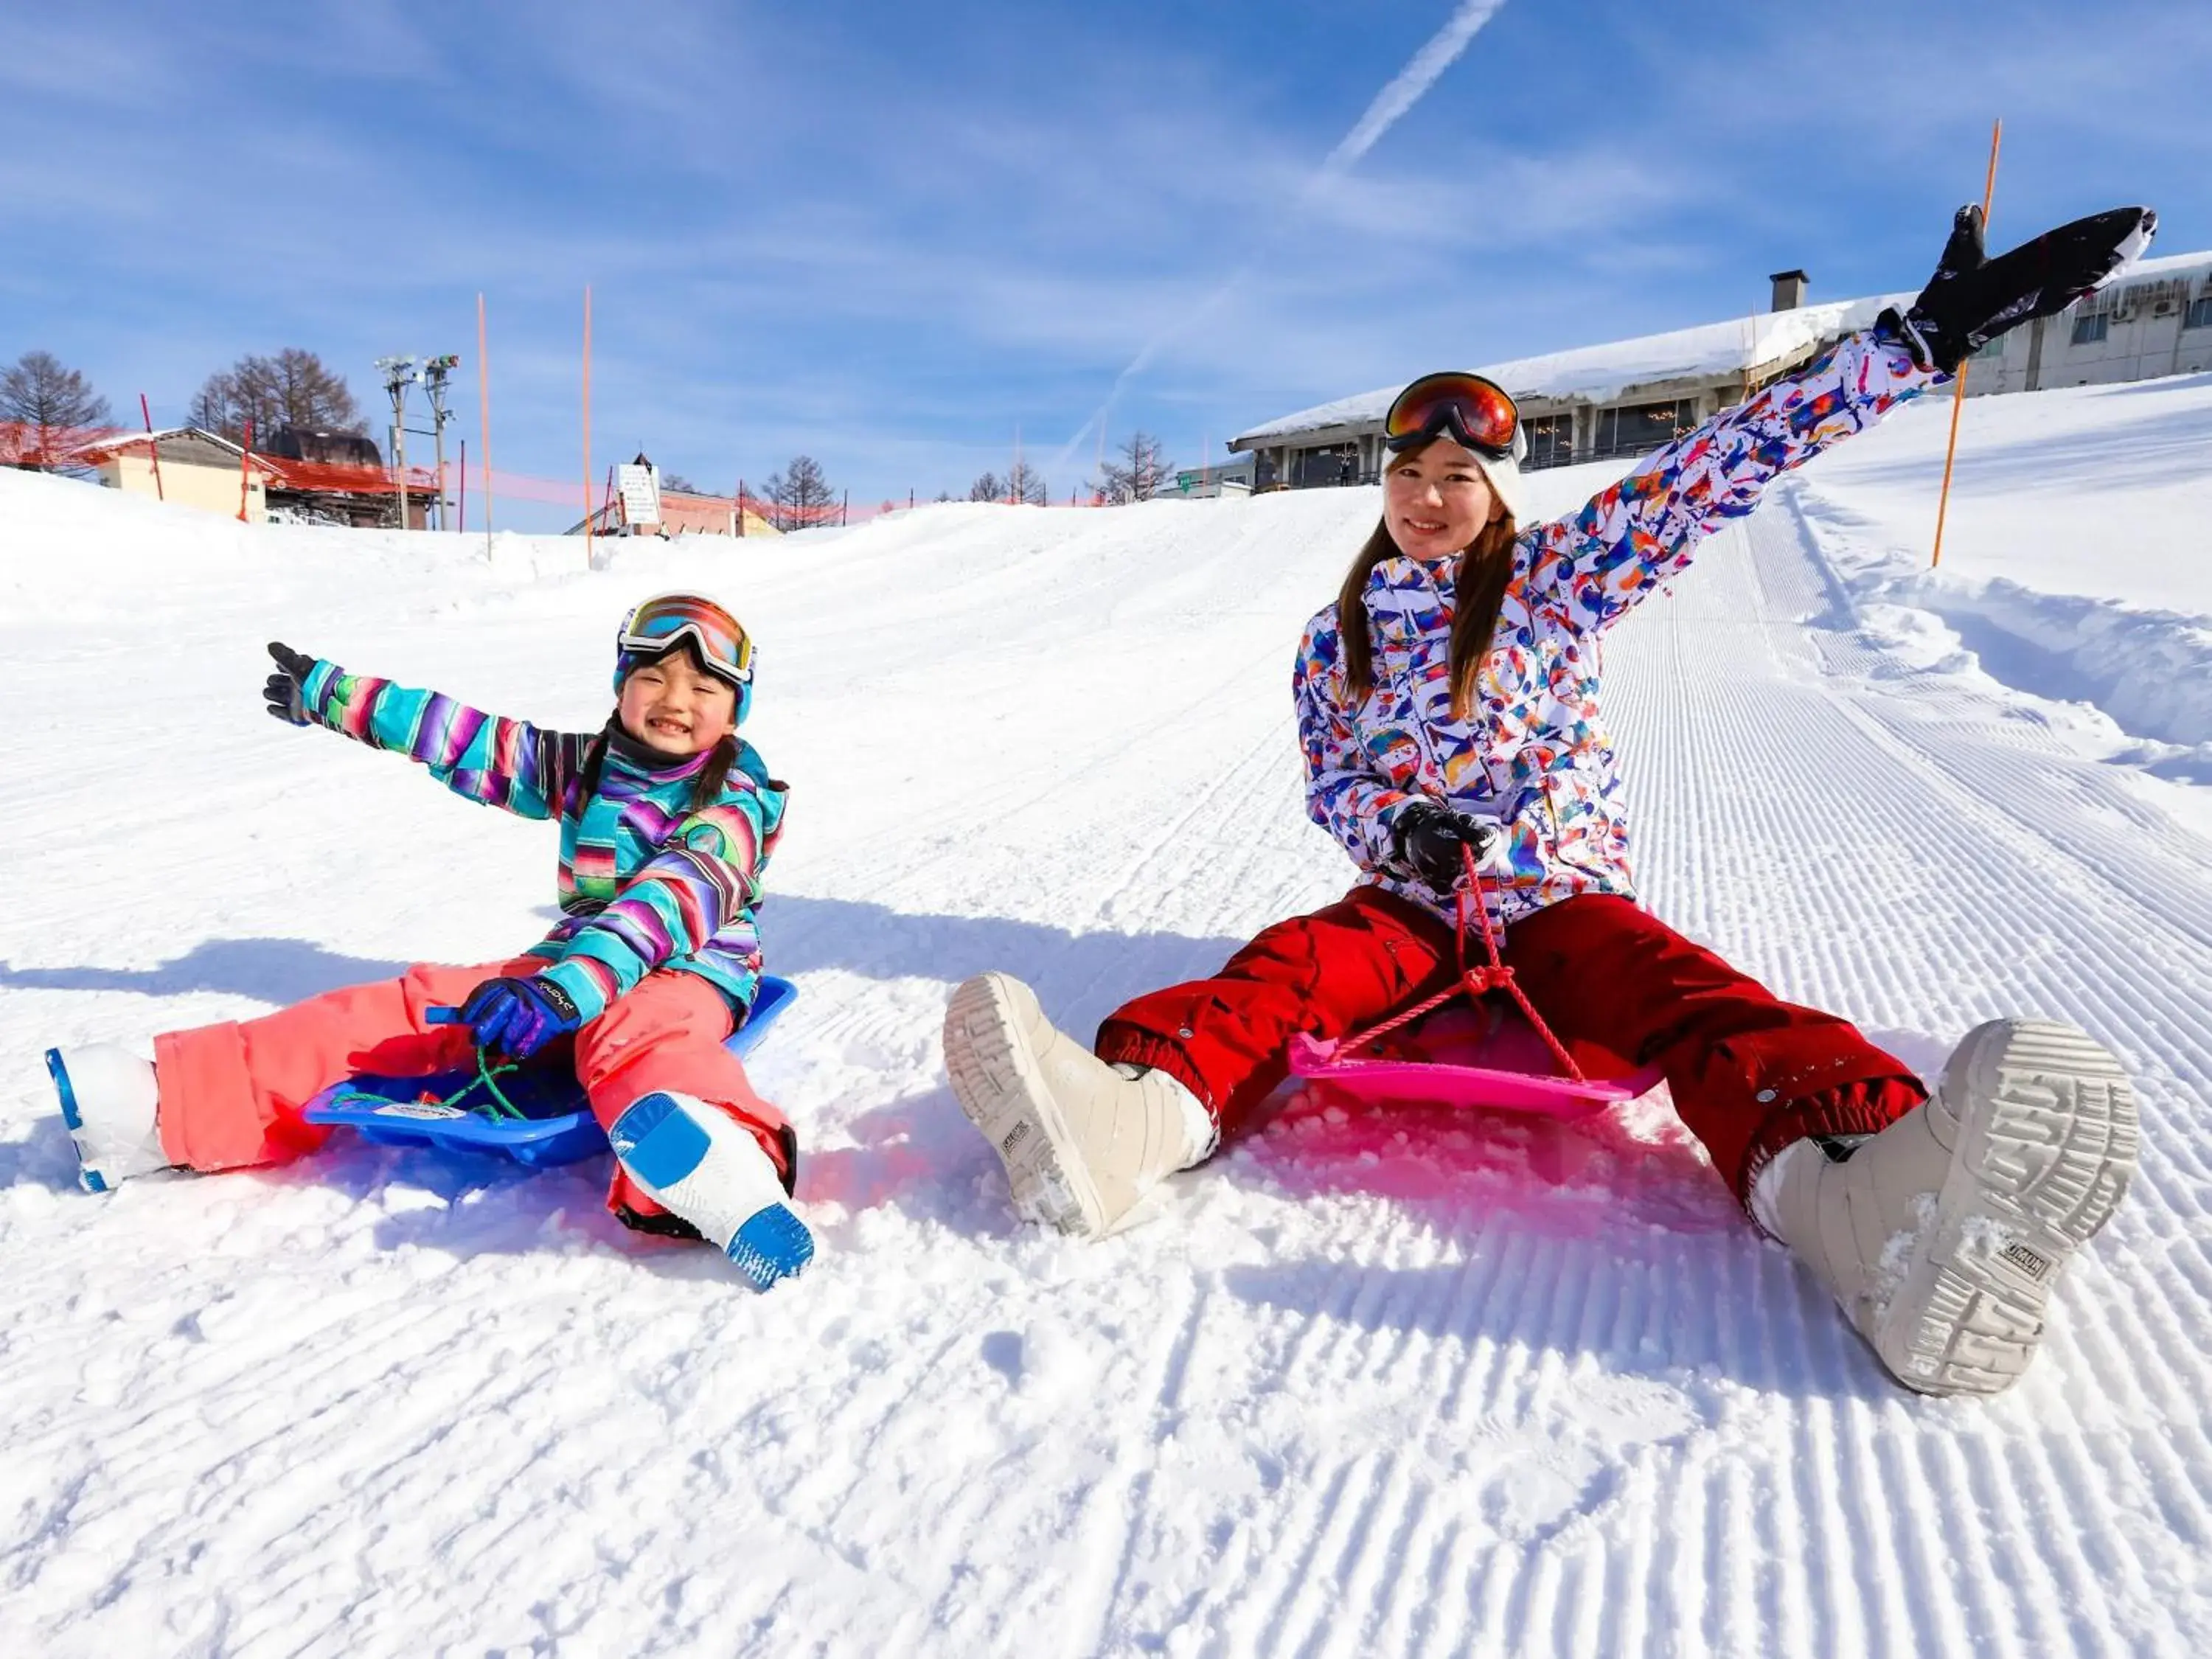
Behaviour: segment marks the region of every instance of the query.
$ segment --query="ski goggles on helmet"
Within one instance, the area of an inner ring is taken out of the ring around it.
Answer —
[[[647,599],[633,608],[625,617],[617,635],[617,650],[623,658],[654,659],[680,645],[690,642],[707,671],[742,688],[751,680],[754,647],[744,627],[720,605],[694,593],[668,593]]]
[[[1392,403],[1384,422],[1383,442],[1395,453],[1449,434],[1462,447],[1496,459],[1511,455],[1518,428],[1518,410],[1511,397],[1495,383],[1472,373],[1448,371],[1424,375],[1407,386]]]

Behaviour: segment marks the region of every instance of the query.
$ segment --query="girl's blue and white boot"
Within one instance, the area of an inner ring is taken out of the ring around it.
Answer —
[[[46,1051],[46,1063],[80,1160],[80,1182],[88,1192],[108,1192],[123,1179],[168,1168],[157,1128],[158,1090],[154,1066],[117,1045],[99,1044]]]
[[[659,1091],[642,1096],[617,1117],[609,1132],[610,1143],[626,1170],[656,1201],[691,1225],[719,1248],[757,1289],[763,1290],[802,1270],[815,1254],[811,1235],[793,1208],[774,1164],[752,1134],[714,1107],[688,1095]]]

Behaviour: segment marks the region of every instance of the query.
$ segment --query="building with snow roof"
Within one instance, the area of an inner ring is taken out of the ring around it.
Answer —
[[[242,514],[250,522],[264,522],[274,514],[301,521],[368,528],[390,526],[396,485],[371,441],[353,434],[296,434],[284,428],[270,451],[248,452],[234,441],[203,428],[183,426],[148,434],[123,435],[86,450],[83,456],[106,486],[235,517]],[[428,472],[410,468],[405,486],[409,528],[423,529],[438,490]]]
[[[88,450],[84,455],[104,486],[233,517],[244,514],[249,522],[262,523],[267,519],[267,484],[271,467],[261,456],[247,457],[240,447],[213,433],[186,427],[119,438]]]
[[[1516,397],[1528,435],[1528,467],[1546,467],[1645,453],[1808,362],[1842,337],[1870,325],[1886,306],[1910,304],[1913,291],[1804,305],[1805,273],[1794,270],[1774,276],[1772,309],[1737,319],[1497,363],[1476,369]],[[2140,261],[2119,281],[2066,312],[2003,336],[1976,356],[1967,375],[1968,395],[2127,380],[2212,369],[2212,251]],[[1290,414],[1237,435],[1228,448],[1253,456],[1260,489],[1372,483],[1379,474],[1382,422],[1400,387],[1395,385]]]

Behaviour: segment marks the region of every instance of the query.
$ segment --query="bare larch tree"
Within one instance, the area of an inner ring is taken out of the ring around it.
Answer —
[[[365,432],[366,423],[343,377],[325,367],[316,354],[299,348],[286,348],[271,357],[247,354],[229,369],[210,375],[190,405],[190,423],[242,443],[247,421],[251,419],[257,441],[266,441],[283,426],[304,431]]]
[[[28,350],[0,374],[0,462],[46,471],[76,468],[83,446],[112,422],[112,411],[106,399],[96,392],[81,372],[67,368],[46,350]]]
[[[818,462],[803,454],[794,457],[783,473],[771,475],[765,488],[774,510],[770,519],[777,529],[786,531],[827,522],[830,508],[836,503],[837,496]]]
[[[1105,501],[1116,504],[1151,499],[1171,479],[1173,469],[1166,458],[1161,440],[1139,429],[1133,433],[1117,447],[1116,460],[1105,463],[1098,489]]]

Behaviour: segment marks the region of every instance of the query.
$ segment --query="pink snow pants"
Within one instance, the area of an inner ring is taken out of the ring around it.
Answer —
[[[476,967],[417,963],[399,978],[332,990],[263,1018],[161,1035],[155,1041],[159,1132],[170,1161],[204,1172],[287,1161],[318,1148],[331,1132],[302,1120],[304,1104],[324,1088],[356,1072],[410,1076],[469,1065],[473,1053],[466,1028],[427,1024],[426,1007],[459,1005],[484,979],[537,972],[543,960],[524,957]],[[595,1117],[606,1126],[641,1096],[658,1091],[680,1091],[714,1104],[752,1133],[787,1178],[785,1118],[753,1091],[741,1062],[721,1045],[734,1029],[732,1011],[716,987],[694,974],[664,970],[652,974],[576,1035],[573,1061]],[[652,1223],[666,1215],[616,1164],[608,1207],[626,1220]]]
[[[1740,1200],[1773,1153],[1800,1137],[1876,1132],[1918,1105],[1926,1093],[1910,1070],[1838,1016],[1782,1001],[1749,976],[1622,897],[1583,894],[1523,916],[1508,930],[1501,954],[1533,1005],[1579,1062],[1598,1076],[1622,1076],[1647,1063],[1662,1066],[1676,1111]],[[1190,1087],[1231,1136],[1287,1073],[1286,1043],[1298,1030],[1338,1039],[1376,1024],[1453,981],[1454,930],[1419,905],[1376,886],[1361,884],[1333,906],[1267,927],[1212,978],[1140,996],[1105,1019],[1094,1047],[1100,1058],[1158,1067]]]

